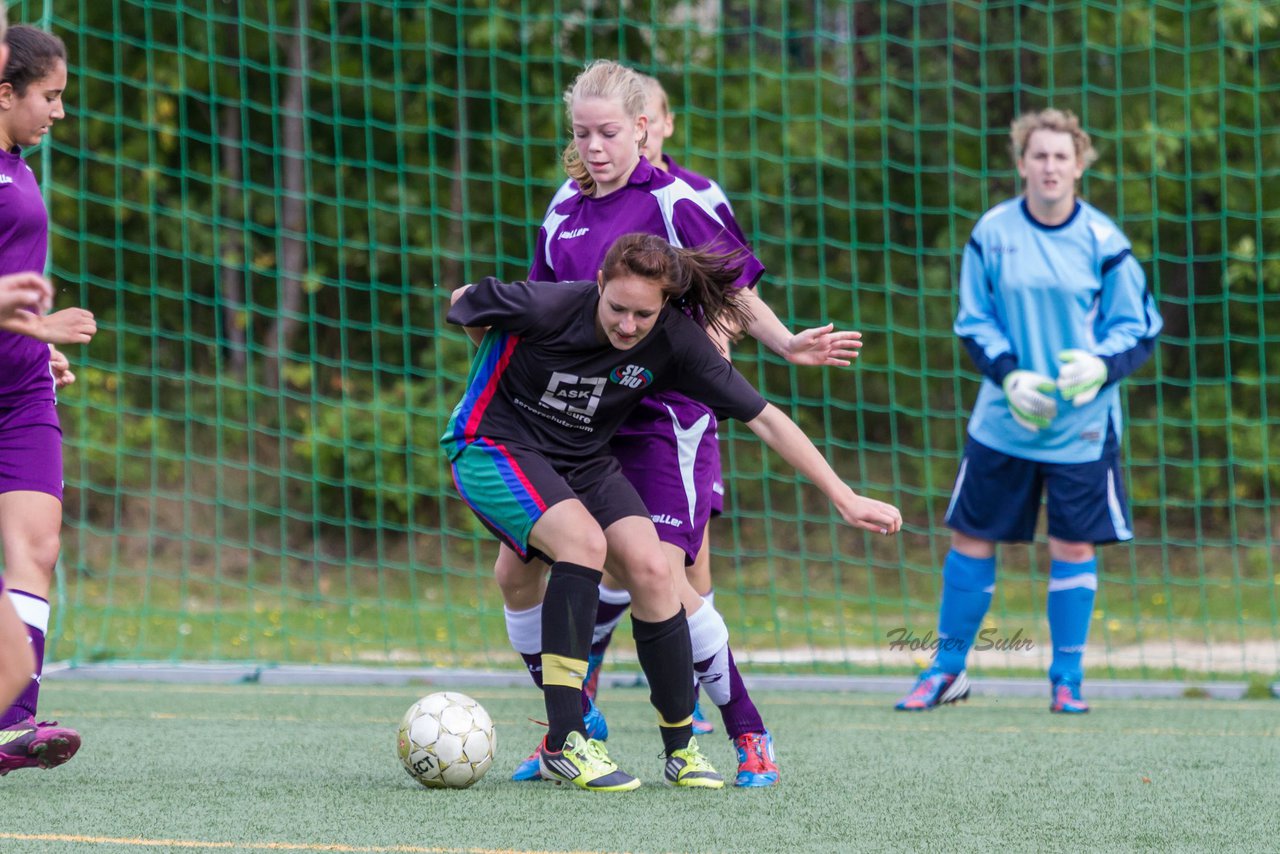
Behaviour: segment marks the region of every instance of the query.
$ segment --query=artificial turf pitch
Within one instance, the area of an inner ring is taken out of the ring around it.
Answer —
[[[85,741],[79,754],[61,769],[16,771],[0,780],[0,852],[296,851],[301,852],[767,852],[891,850],[1274,850],[1280,834],[1280,708],[1275,701],[1104,700],[1085,717],[1050,715],[1044,700],[984,698],[923,714],[892,712],[893,697],[850,693],[758,692],[755,697],[776,738],[782,783],[768,790],[676,791],[662,785],[658,737],[645,689],[609,687],[600,698],[611,725],[610,755],[645,782],[634,794],[592,794],[544,783],[512,783],[507,776],[543,732],[528,719],[542,714],[533,688],[283,686],[65,682],[51,679],[44,684],[41,715],[81,729]],[[468,791],[426,790],[406,776],[393,752],[398,720],[417,696],[446,688],[465,691],[483,703],[497,721],[498,759],[486,777]],[[729,780],[737,765],[730,744],[719,731],[702,739],[704,750]]]

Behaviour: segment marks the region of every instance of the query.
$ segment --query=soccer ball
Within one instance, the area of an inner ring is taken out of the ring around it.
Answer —
[[[475,700],[461,693],[447,691],[430,694],[417,701],[405,713],[398,731],[398,755],[407,773],[424,786],[431,788],[467,788],[480,779],[492,764],[496,749],[496,736],[492,720],[484,708]]]

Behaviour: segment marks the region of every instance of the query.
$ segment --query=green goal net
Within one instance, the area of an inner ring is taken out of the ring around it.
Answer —
[[[760,293],[794,329],[830,321],[865,332],[864,356],[849,370],[794,369],[751,342],[738,347],[735,364],[814,435],[829,460],[858,489],[901,506],[908,524],[897,539],[877,539],[842,526],[818,493],[738,427],[724,431],[728,510],[712,527],[717,601],[750,668],[812,673],[908,673],[922,654],[897,640],[933,630],[948,534],[942,523],[978,378],[951,331],[960,251],[978,215],[1018,190],[1006,139],[1013,115],[1050,104],[1079,113],[1101,154],[1081,190],[1130,235],[1167,322],[1155,358],[1125,385],[1127,475],[1136,539],[1105,549],[1088,664],[1095,675],[1274,674],[1280,645],[1280,520],[1273,509],[1280,480],[1280,209],[1280,5],[1254,2],[767,2],[760,0],[625,0],[615,4],[480,0],[10,0],[10,20],[43,24],[64,38],[70,55],[69,116],[29,158],[46,191],[52,218],[51,265],[63,305],[86,305],[100,318],[98,338],[71,353],[80,380],[60,397],[66,442],[66,519],[51,654],[70,661],[221,660],[514,667],[491,570],[496,546],[456,499],[436,440],[461,389],[470,348],[442,319],[450,288],[483,275],[523,278],[568,134],[560,95],[587,59],[614,57],[661,78],[678,117],[670,154],[723,185],[768,272]],[[1034,645],[975,655],[977,671],[1040,672],[1048,661],[1044,606],[1049,560],[1043,545],[1003,548],[989,629]]]

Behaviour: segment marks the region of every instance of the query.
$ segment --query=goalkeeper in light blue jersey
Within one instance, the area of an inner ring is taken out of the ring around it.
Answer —
[[[1089,710],[1081,696],[1082,662],[1097,584],[1096,545],[1132,539],[1119,454],[1122,420],[1118,383],[1149,358],[1163,322],[1127,239],[1107,216],[1076,197],[1076,183],[1095,156],[1089,138],[1072,113],[1049,109],[1019,117],[1011,125],[1012,150],[1025,187],[1023,195],[995,206],[978,221],[964,250],[955,331],[984,378],[968,425],[968,440],[945,518],[954,535],[944,565],[937,654],[910,694],[895,706],[901,710],[924,710],[968,697],[965,659],[991,602],[996,572],[995,543],[1032,541],[1043,494],[1047,508],[1051,563],[1047,609],[1052,641],[1051,712],[1082,713]]]

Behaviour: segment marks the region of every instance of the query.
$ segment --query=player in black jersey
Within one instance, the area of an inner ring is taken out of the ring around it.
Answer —
[[[455,291],[449,321],[466,327],[480,345],[463,395],[441,440],[451,460],[457,490],[483,524],[524,559],[541,558],[552,565],[543,604],[542,681],[550,730],[539,751],[543,776],[594,790],[630,790],[640,783],[610,760],[602,743],[584,736],[581,690],[603,566],[625,583],[633,599],[633,636],[660,720],[666,755],[665,780],[676,786],[720,788],[724,782],[699,751],[691,730],[693,672],[687,620],[648,511],[608,450],[608,440],[645,395],[673,389],[707,405],[718,417],[738,418],[824,492],[849,524],[888,534],[900,529],[901,515],[893,506],[857,495],[839,478],[797,424],[763,399],[721,355],[703,329],[741,329],[749,322],[732,285],[739,275],[732,259],[674,247],[654,235],[628,234],[611,246],[596,282],[504,284],[491,279]]]

